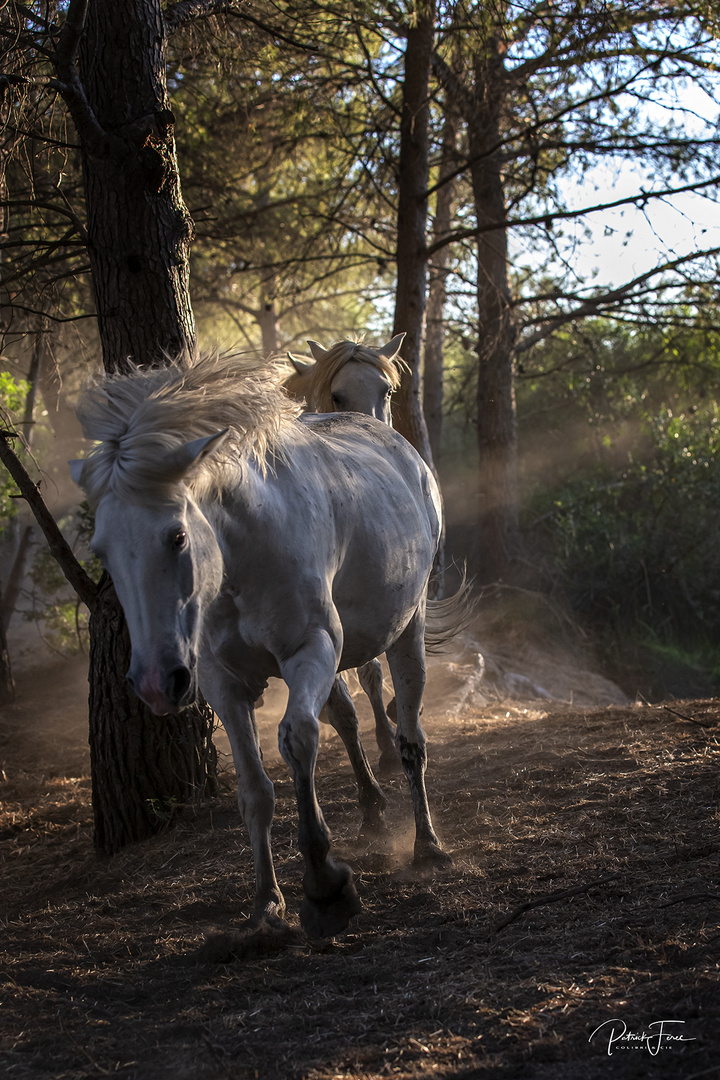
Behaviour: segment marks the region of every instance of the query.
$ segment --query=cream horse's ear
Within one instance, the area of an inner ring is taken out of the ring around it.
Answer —
[[[82,486],[82,473],[84,468],[85,462],[83,459],[75,459],[68,462],[72,481],[79,486]]]
[[[308,339],[307,343],[313,356],[316,361],[321,361],[326,355],[327,351],[319,342]]]
[[[399,352],[406,334],[405,332],[402,332],[389,341],[388,343],[377,350],[378,354],[388,360],[392,360]]]
[[[314,368],[314,364],[313,364],[304,358],[296,355],[288,351],[287,355],[296,373],[302,376],[310,373]]]
[[[163,464],[163,471],[168,479],[181,480],[191,468],[199,464],[205,458],[218,449],[226,439],[229,429],[228,427],[208,437],[202,437],[184,444],[171,452],[167,455]]]

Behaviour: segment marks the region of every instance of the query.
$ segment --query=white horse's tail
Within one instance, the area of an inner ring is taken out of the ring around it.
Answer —
[[[426,619],[424,636],[426,652],[430,654],[441,653],[450,641],[469,626],[475,614],[476,600],[472,595],[472,578],[469,582],[464,568],[459,589],[452,595],[438,600],[428,599],[426,607]]]

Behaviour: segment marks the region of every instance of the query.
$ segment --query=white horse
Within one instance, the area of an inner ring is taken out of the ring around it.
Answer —
[[[377,348],[349,340],[338,341],[327,350],[318,341],[308,340],[314,363],[291,353],[286,354],[295,371],[283,382],[286,391],[297,400],[305,400],[308,410],[315,412],[357,412],[372,416],[392,427],[391,397],[400,385],[402,370],[407,366],[398,354],[405,336],[402,332],[386,344]],[[383,676],[380,661],[375,659],[357,669],[358,679],[371,705],[375,722],[375,739],[380,752],[378,771],[381,776],[394,773],[400,764],[395,744],[394,732],[383,701]],[[361,767],[355,767],[364,815],[363,826],[366,830],[378,830],[385,801],[380,791],[376,791]],[[327,709],[329,722],[338,730],[349,710],[355,710],[344,682],[338,675],[342,685],[336,685]]]
[[[256,875],[255,920],[280,920],[286,907],[275,877],[270,842],[275,793],[263,766],[252,706],[271,676],[283,677],[290,692],[279,730],[279,747],[293,777],[299,814],[299,846],[305,865],[300,922],[311,937],[341,933],[360,906],[349,866],[331,859],[329,833],[316,798],[314,776],[318,743],[318,713],[333,689],[337,671],[358,666],[386,652],[397,699],[397,745],[411,791],[416,824],[415,861],[449,863],[433,828],[425,789],[426,747],[419,717],[425,679],[424,630],[427,585],[440,533],[440,497],[433,477],[413,448],[390,428],[370,417],[304,414],[278,389],[279,371],[238,355],[199,355],[162,369],[133,368],[128,375],[107,377],[85,396],[78,413],[87,437],[100,442],[85,461],[71,463],[73,478],[84,487],[97,517],[92,546],[111,575],[127,619],[132,646],[129,677],[139,696],[158,714],[180,710],[192,701],[199,687],[225,727],[232,748],[241,813],[250,834]]]

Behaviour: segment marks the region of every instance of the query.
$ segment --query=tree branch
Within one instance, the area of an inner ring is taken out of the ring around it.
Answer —
[[[165,27],[166,37],[170,36],[189,23],[197,19],[209,17],[219,14],[237,14],[244,5],[243,0],[236,2],[232,0],[177,0],[177,2],[170,5],[164,13],[163,19]]]
[[[431,59],[433,72],[446,93],[460,106],[461,110],[466,113],[469,109],[471,104],[471,95],[466,85],[439,54],[434,50]]]
[[[87,151],[95,156],[103,155],[108,150],[108,136],[98,121],[86,97],[77,68],[77,51],[84,30],[89,0],[71,0],[53,57],[53,64],[61,84],[59,88],[79,136]]]
[[[578,319],[596,315],[601,308],[611,307],[632,298],[633,293],[660,274],[679,269],[683,264],[703,258],[709,258],[720,254],[720,247],[713,248],[684,255],[655,267],[616,288],[581,301],[577,306],[566,312],[547,318],[541,328],[518,343],[516,351],[518,355],[525,353],[560,327]],[[518,303],[530,302],[538,298],[529,298],[528,302],[523,300]],[[655,292],[659,286],[655,285],[651,291]],[[558,295],[557,299],[563,299],[562,295]]]
[[[38,487],[33,481],[8,441],[14,436],[14,432],[0,431],[0,459],[14,480],[36,519],[45,537],[51,552],[67,580],[82,602],[92,609],[97,599],[97,587],[76,558],[42,499]]]

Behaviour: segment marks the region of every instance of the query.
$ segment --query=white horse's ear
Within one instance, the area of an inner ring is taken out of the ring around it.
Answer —
[[[82,487],[82,474],[85,463],[84,459],[76,459],[68,461],[71,477],[74,483]]]
[[[390,340],[387,344],[378,349],[378,354],[388,360],[392,360],[399,352],[406,334],[404,331]]]
[[[209,455],[217,450],[224,441],[230,428],[225,428],[217,433],[191,441],[170,452],[165,459],[165,470],[168,476],[177,479],[181,479],[191,467],[198,464]]]
[[[314,365],[305,359],[294,354],[288,351],[287,355],[296,373],[302,376],[310,373],[313,369]]]
[[[313,356],[316,361],[321,361],[325,356],[327,351],[319,342],[307,339],[307,343]]]

